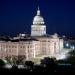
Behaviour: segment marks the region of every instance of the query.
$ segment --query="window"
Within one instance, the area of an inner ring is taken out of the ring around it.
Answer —
[[[9,52],[12,52],[11,48],[10,50],[9,48]]]
[[[6,45],[6,48],[8,48],[8,45]]]
[[[19,47],[22,48],[22,46]]]
[[[11,47],[9,44],[9,49]]]
[[[17,46],[14,47],[17,48]]]
[[[12,47],[13,48],[14,48],[13,44]]]
[[[46,28],[44,28],[44,31],[46,31]]]
[[[25,46],[22,47],[25,48]]]

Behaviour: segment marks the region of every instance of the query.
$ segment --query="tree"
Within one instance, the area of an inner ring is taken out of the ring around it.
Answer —
[[[45,65],[43,64],[47,65],[54,64],[54,59],[53,58],[45,57],[45,58],[41,60],[41,65]]]
[[[33,70],[34,62],[30,61],[26,61],[25,64],[25,68],[26,66],[28,70]]]
[[[7,64],[12,64],[12,61],[10,56],[6,56],[5,59],[6,61],[7,59]]]
[[[25,55],[21,55],[23,56],[18,56],[18,58],[16,62],[17,65],[22,64],[24,64],[26,59]]]
[[[75,51],[73,50],[68,53],[68,55],[69,55],[66,60],[67,60],[67,62],[71,64],[75,64]]]
[[[5,62],[1,59],[0,60],[0,68],[3,68],[5,66]]]
[[[46,70],[47,71],[54,71],[54,70],[56,66],[55,60],[53,58],[45,57],[45,58],[41,60],[41,64],[39,65],[42,65]]]

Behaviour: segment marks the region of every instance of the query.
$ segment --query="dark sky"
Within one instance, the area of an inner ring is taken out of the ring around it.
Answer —
[[[38,0],[40,1],[36,0],[0,0],[0,34],[7,35],[17,35],[15,34],[22,32],[20,33],[27,32],[25,33],[30,33],[31,30],[30,30],[33,19],[33,18],[36,14],[37,6],[39,5],[41,11],[41,15],[44,17],[46,26],[47,26],[47,32],[48,34],[52,34],[56,32],[61,35],[64,35],[75,36],[75,0]]]

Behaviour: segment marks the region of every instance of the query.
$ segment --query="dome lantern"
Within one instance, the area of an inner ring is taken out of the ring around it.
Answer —
[[[37,15],[40,15],[40,12],[39,7],[38,5]]]

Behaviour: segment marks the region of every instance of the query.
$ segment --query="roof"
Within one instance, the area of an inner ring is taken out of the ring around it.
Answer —
[[[33,38],[29,37],[31,38],[26,38],[20,39],[22,38],[18,39],[12,39],[11,42],[15,42],[24,41],[39,41],[37,39]]]
[[[31,37],[40,38],[53,38],[54,35],[53,35],[45,34],[47,35],[39,36],[33,36]],[[62,37],[58,35],[57,37],[61,39],[62,39]]]
[[[8,42],[9,41],[13,42],[26,41],[38,41],[38,40],[30,36],[24,36],[26,37],[21,37],[14,39],[14,36],[13,38],[1,37],[0,36],[0,41],[4,41]]]

